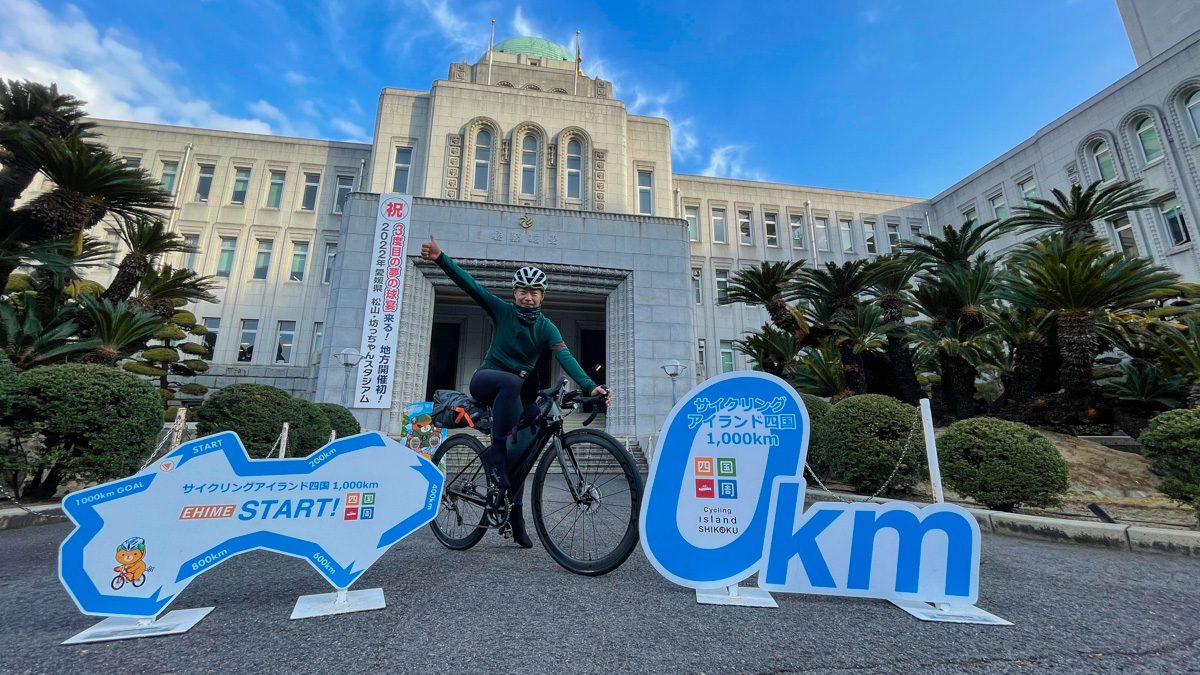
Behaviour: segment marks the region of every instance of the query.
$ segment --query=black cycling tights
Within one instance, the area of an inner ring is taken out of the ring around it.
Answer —
[[[492,443],[483,457],[494,482],[503,489],[510,486],[507,467],[507,440],[524,416],[533,417],[538,412],[535,404],[539,381],[535,373],[524,379],[512,373],[488,368],[481,368],[475,372],[470,384],[470,395],[492,409]]]

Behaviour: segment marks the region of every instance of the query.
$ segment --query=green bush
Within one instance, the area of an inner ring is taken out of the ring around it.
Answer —
[[[168,347],[156,347],[144,350],[142,357],[148,361],[157,362],[175,362],[179,360],[179,356],[175,349]]]
[[[188,311],[179,311],[172,315],[170,322],[176,325],[186,329],[191,327],[197,323],[195,315]]]
[[[1186,409],[1165,412],[1153,418],[1139,438],[1145,456],[1154,462],[1153,468],[1162,478],[1158,486],[1161,491],[1174,499],[1191,505],[1200,520],[1200,410]]]
[[[151,335],[153,339],[176,341],[185,339],[187,336],[181,329],[176,326],[168,324]]]
[[[981,417],[958,422],[949,427],[937,441],[939,463],[946,485],[962,495],[973,499],[994,510],[1009,511],[1021,506],[1056,506],[1068,487],[1068,466],[1050,440],[1029,426],[1021,423]]]
[[[210,367],[208,363],[202,360],[194,359],[190,359],[182,362],[182,365],[197,373],[202,373],[208,371]]]
[[[809,415],[810,423],[815,425],[817,421],[825,416],[831,410],[832,405],[826,401],[814,395],[801,392],[800,396],[804,403]]]
[[[8,426],[8,420],[11,413],[11,405],[18,383],[18,377],[10,361],[4,352],[0,350],[0,426]]]
[[[0,467],[27,474],[29,482],[24,493],[37,498],[51,498],[63,482],[71,480],[105,481],[132,475],[154,448],[156,436],[162,427],[162,402],[153,386],[132,375],[110,367],[98,365],[66,364],[33,369],[19,375],[13,403],[12,426],[15,437],[22,440],[0,455]],[[29,442],[35,434],[41,436],[41,443]]]
[[[885,485],[903,454],[903,461],[885,490],[888,494],[906,492],[925,475],[926,463],[919,418],[915,408],[888,396],[867,394],[849,397],[837,403],[815,424],[810,449],[810,463],[820,476],[821,470],[834,480],[851,485],[859,492],[872,494]],[[918,425],[906,453],[905,448],[914,424]]]
[[[205,386],[198,383],[186,383],[179,387],[179,393],[190,396],[202,396],[208,392],[208,388]]]
[[[172,406],[167,408],[163,416],[165,422],[170,423],[174,422],[179,406]],[[195,421],[195,408],[185,408],[186,411],[185,416],[185,421],[192,422],[190,421]]]
[[[208,354],[208,348],[203,344],[191,342],[186,342],[176,346],[183,352],[187,354],[203,356]]]
[[[202,436],[228,430],[236,432],[252,457],[266,457],[281,431],[283,422],[289,422],[288,456],[305,456],[327,443],[332,428],[329,420],[318,407],[272,386],[255,384],[237,384],[215,391],[196,411],[197,429]]]
[[[165,370],[151,366],[143,362],[137,361],[127,361],[122,364],[122,368],[129,372],[141,375],[153,377],[158,377],[167,374]]]
[[[338,438],[349,436],[360,433],[361,429],[359,424],[348,408],[332,403],[316,403],[316,407],[322,411],[330,422],[333,428],[337,433]]]

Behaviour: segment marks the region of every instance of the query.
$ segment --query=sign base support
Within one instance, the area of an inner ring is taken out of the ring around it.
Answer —
[[[920,601],[898,600],[889,600],[895,605],[922,621],[1010,626],[1015,624],[972,605],[940,603],[931,603]]]
[[[157,618],[112,616],[91,627],[61,643],[67,645],[179,634],[187,632],[212,611],[214,607],[201,608],[171,611]]]
[[[727,587],[711,589],[696,589],[696,601],[700,604],[729,605],[751,607],[762,607],[777,608],[778,604],[767,590],[756,587],[741,587],[735,584]]]
[[[382,609],[386,607],[383,588],[350,591],[341,589],[334,593],[306,595],[299,597],[290,617],[291,620],[321,616]]]

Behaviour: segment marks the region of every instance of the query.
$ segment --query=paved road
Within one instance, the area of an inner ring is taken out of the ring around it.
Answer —
[[[777,610],[695,605],[693,593],[662,580],[639,551],[618,572],[595,580],[562,571],[539,547],[522,551],[493,534],[468,553],[444,550],[425,529],[402,542],[359,579],[358,588],[384,587],[389,606],[383,611],[291,621],[287,619],[298,595],[330,590],[304,561],[259,551],[233,558],[193,582],[172,607],[216,606],[216,610],[187,635],[67,647],[58,643],[97,621],[79,614],[56,580],[56,548],[71,526],[55,525],[0,532],[0,673],[140,675],[155,673],[657,673],[1030,673],[1200,673],[1200,562],[1190,559],[1079,548],[984,535],[981,606],[1016,623],[1012,628],[921,623],[886,602],[784,595]]]

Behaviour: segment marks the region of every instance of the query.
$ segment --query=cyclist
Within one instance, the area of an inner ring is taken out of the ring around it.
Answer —
[[[422,244],[421,258],[433,261],[491,317],[493,324],[492,340],[482,365],[472,376],[469,394],[492,409],[492,439],[483,457],[491,481],[508,495],[511,506],[508,520],[514,541],[524,548],[532,548],[532,543],[525,529],[522,512],[523,476],[509,477],[507,467],[507,443],[524,417],[537,415],[534,405],[539,379],[532,372],[541,354],[547,349],[551,350],[567,374],[592,396],[604,394],[606,404],[611,400],[611,392],[590,379],[564,344],[560,332],[540,311],[547,286],[546,274],[534,266],[525,266],[516,272],[512,281],[514,302],[504,301],[482,287],[441,250],[432,233],[429,241]]]

